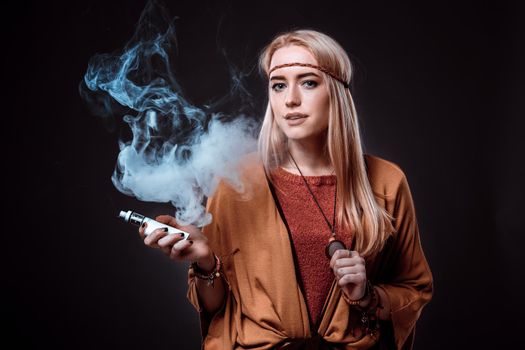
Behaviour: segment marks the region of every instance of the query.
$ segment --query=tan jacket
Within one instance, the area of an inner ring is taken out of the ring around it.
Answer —
[[[318,329],[311,330],[305,299],[297,279],[292,253],[292,247],[287,230],[273,198],[259,158],[255,154],[248,157],[241,169],[243,189],[233,188],[229,183],[221,182],[214,196],[208,200],[207,209],[213,216],[213,222],[203,229],[212,249],[222,260],[224,277],[229,288],[223,308],[211,318],[200,306],[191,268],[189,274],[188,299],[200,313],[204,349],[269,349],[286,344],[292,339],[309,338],[316,333],[326,341],[337,344],[343,349],[369,349],[377,342],[377,338],[366,334],[360,321],[361,313],[345,301],[335,279],[327,298]],[[381,322],[379,342],[383,348],[411,349],[416,322],[424,305],[430,301],[432,294],[432,275],[421,247],[414,206],[406,177],[400,168],[393,163],[367,154],[368,175],[374,193],[384,194],[386,198],[375,198],[395,219],[393,223],[395,231],[379,255],[366,261],[367,275],[373,284],[382,288],[388,296],[391,307],[391,321]]]

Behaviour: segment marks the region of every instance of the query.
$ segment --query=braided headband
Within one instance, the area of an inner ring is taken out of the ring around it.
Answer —
[[[349,83],[344,80],[328,70],[320,66],[315,65],[306,63],[300,63],[294,62],[296,63],[288,63],[275,66],[269,70],[268,75],[269,76],[274,70],[286,67],[295,66],[307,67],[316,69],[321,71],[327,74],[334,79],[340,82],[344,85],[345,88],[349,88]]]

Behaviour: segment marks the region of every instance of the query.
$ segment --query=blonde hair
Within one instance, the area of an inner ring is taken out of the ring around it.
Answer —
[[[376,202],[367,174],[363,153],[356,111],[350,92],[342,83],[332,78],[327,73],[322,73],[328,85],[330,105],[329,112],[329,121],[326,140],[326,152],[334,168],[337,179],[345,179],[337,182],[337,198],[340,205],[337,209],[337,218],[339,226],[354,233],[355,243],[354,249],[364,256],[372,256],[381,250],[392,228],[392,216]],[[297,45],[308,49],[317,60],[318,65],[346,82],[350,82],[352,71],[351,63],[344,49],[332,38],[322,33],[311,30],[296,30],[277,35],[262,51],[259,58],[259,69],[267,78],[273,53],[278,49],[286,46]],[[287,155],[287,142],[285,134],[281,131],[275,121],[269,100],[258,140],[259,151],[267,174],[271,174],[272,170],[284,162]]]

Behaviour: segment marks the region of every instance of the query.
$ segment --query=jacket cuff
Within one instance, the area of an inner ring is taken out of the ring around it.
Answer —
[[[392,285],[381,284],[377,286],[382,289],[387,297],[390,304],[390,316],[394,332],[394,336],[396,347],[396,349],[403,349],[405,343],[415,329],[415,325],[421,313],[423,307],[430,299],[424,291],[418,291]]]

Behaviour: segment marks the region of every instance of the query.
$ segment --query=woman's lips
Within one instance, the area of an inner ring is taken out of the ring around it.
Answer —
[[[287,118],[286,121],[289,126],[295,126],[299,125],[303,123],[307,117],[308,116],[303,116],[305,117],[301,117]]]
[[[304,114],[300,113],[290,113],[286,115],[285,118],[286,121],[289,126],[301,125],[308,116]]]

